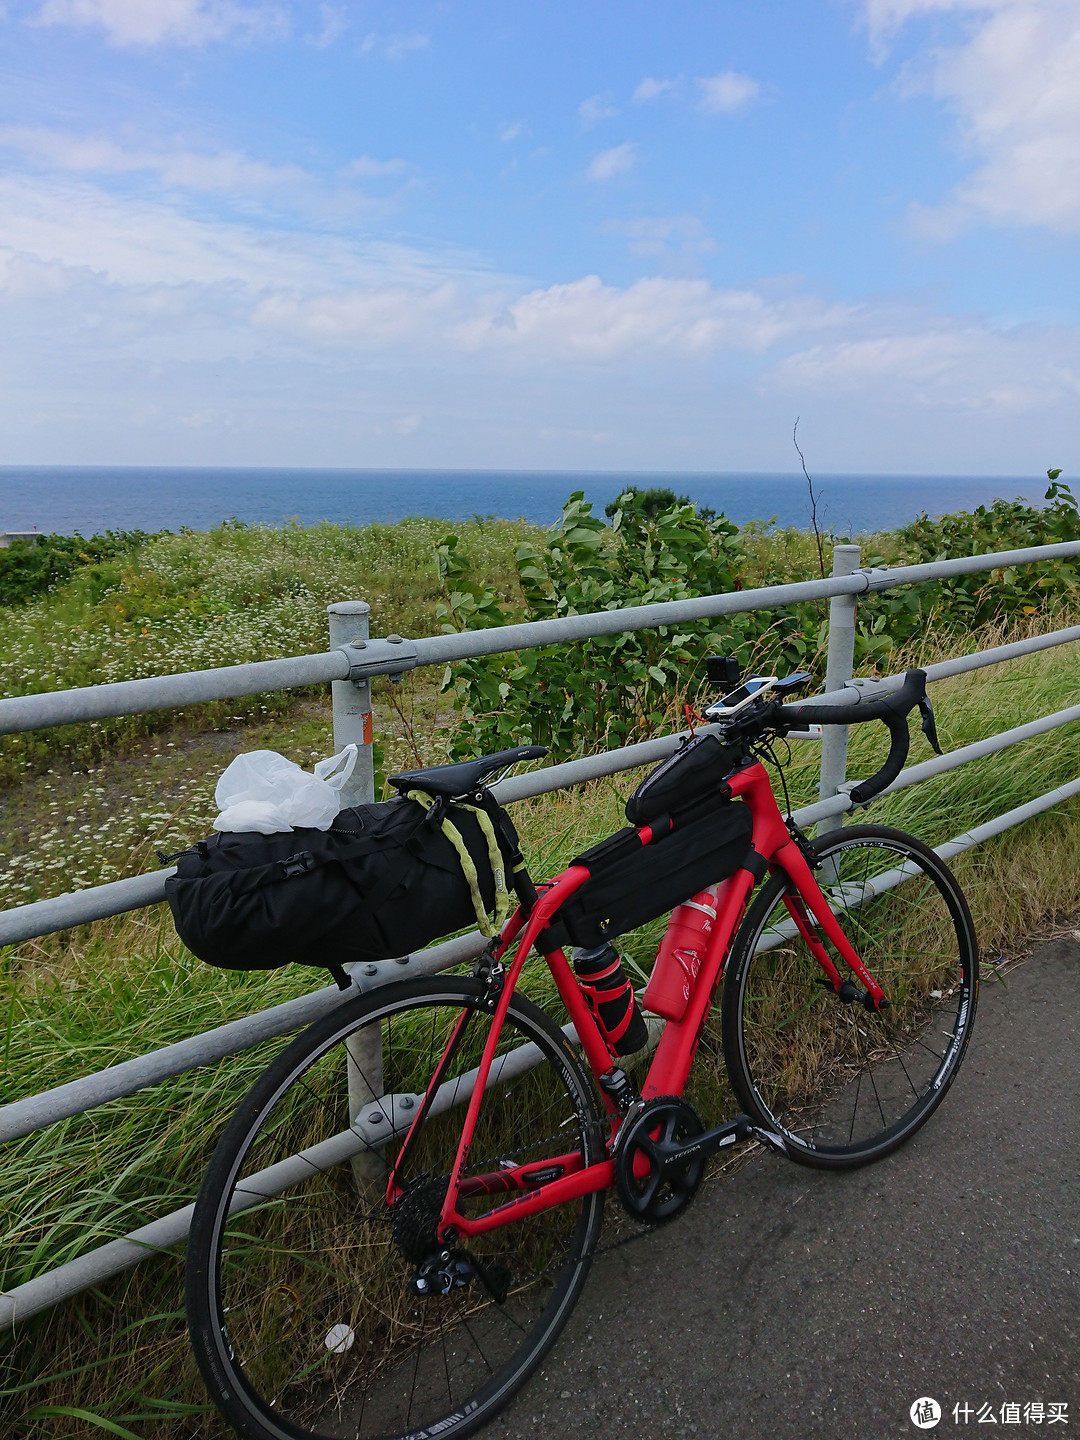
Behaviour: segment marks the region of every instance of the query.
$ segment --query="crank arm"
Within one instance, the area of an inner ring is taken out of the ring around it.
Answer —
[[[702,1134],[680,1145],[663,1147],[664,1164],[681,1163],[697,1158],[709,1158],[720,1150],[751,1139],[755,1139],[786,1155],[786,1147],[781,1137],[771,1131],[755,1125],[747,1115],[740,1114],[735,1119]]]

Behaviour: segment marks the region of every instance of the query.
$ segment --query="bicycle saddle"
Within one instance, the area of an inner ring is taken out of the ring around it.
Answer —
[[[432,796],[452,799],[472,794],[486,777],[494,772],[523,761],[541,758],[547,755],[547,748],[538,746],[522,746],[472,760],[406,772],[388,777],[391,785],[402,794],[412,789],[420,790]]]

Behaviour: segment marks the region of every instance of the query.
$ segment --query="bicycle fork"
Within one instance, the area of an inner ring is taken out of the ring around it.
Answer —
[[[847,938],[798,845],[793,841],[778,851],[775,859],[795,882],[796,892],[784,895],[784,903],[801,937],[824,971],[825,978],[822,982],[834,991],[843,1003],[859,1000],[867,1009],[874,1011],[889,1008],[890,1002]],[[829,955],[821,938],[823,932],[864,987],[861,993],[851,980],[844,980]]]

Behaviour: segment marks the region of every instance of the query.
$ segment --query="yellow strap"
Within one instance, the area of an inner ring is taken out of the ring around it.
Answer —
[[[458,854],[462,870],[468,884],[479,930],[486,939],[500,932],[510,910],[502,859],[490,820],[486,815],[471,806],[462,806],[475,812],[488,844],[489,857],[494,873],[496,897],[495,924],[493,929],[490,923],[479,885],[478,872],[462,836],[449,819],[443,818],[440,827]],[[435,802],[431,797],[420,791],[409,791],[407,797],[430,809]]]
[[[472,806],[462,806],[467,809],[472,810],[487,841],[488,852],[495,883],[495,906],[494,921],[495,933],[500,933],[510,911],[511,903],[505,877],[505,863],[490,816],[482,809]]]

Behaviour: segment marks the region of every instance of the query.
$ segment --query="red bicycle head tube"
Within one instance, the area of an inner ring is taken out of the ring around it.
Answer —
[[[755,764],[729,777],[729,783],[734,797],[745,799],[753,815],[753,849],[768,862],[773,864],[777,852],[792,840],[780,812],[768,774],[761,762]]]

